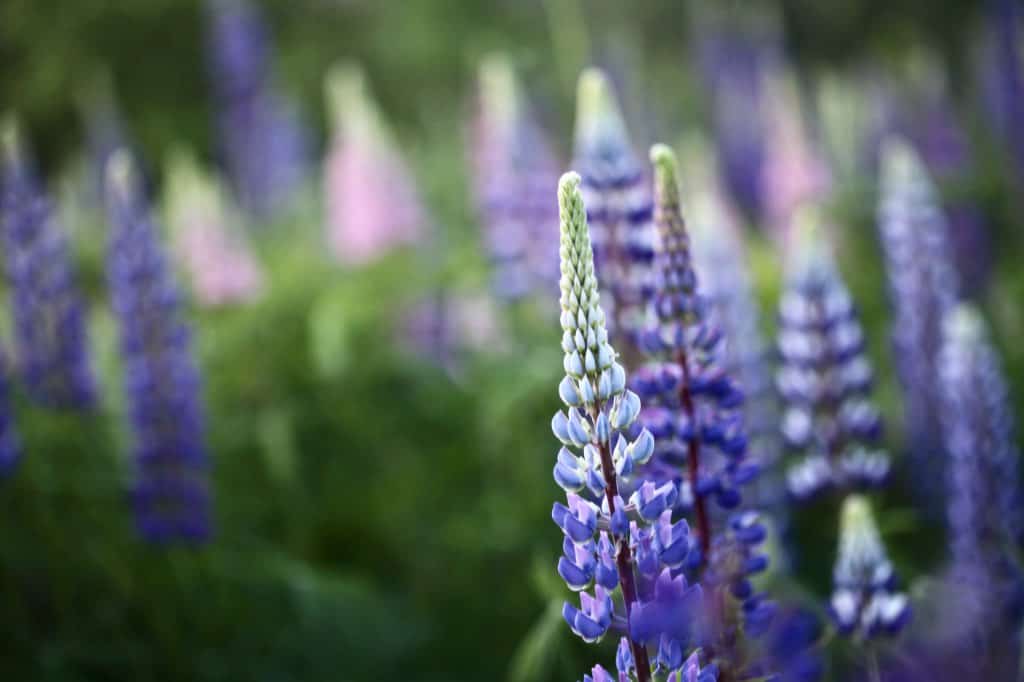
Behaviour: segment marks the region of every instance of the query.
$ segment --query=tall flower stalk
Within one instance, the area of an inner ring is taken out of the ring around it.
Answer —
[[[11,286],[17,368],[32,398],[38,402],[56,407],[82,409],[93,406],[96,399],[96,387],[88,353],[85,311],[74,280],[74,274],[65,238],[51,202],[44,193],[12,123],[3,132],[3,160],[0,181],[0,227],[8,276]]]
[[[900,140],[890,139],[882,146],[881,199],[878,222],[886,264],[893,315],[891,330],[899,380],[903,390],[910,463],[914,471],[930,473],[921,477],[919,489],[930,512],[936,515],[941,507],[942,481],[945,476],[940,408],[941,402],[937,356],[942,336],[941,324],[945,315],[956,304],[959,288],[958,277],[950,254],[948,225],[937,198],[936,191],[922,164],[910,146]]]
[[[425,210],[412,174],[401,155],[399,147],[370,96],[364,75],[356,66],[337,66],[328,74],[325,85],[333,131],[331,146],[324,164],[324,192],[326,207],[328,244],[335,258],[347,264],[361,264],[374,261],[394,249],[416,243],[425,236],[427,225]]]
[[[554,238],[558,216],[548,194],[556,179],[558,164],[543,131],[531,115],[525,95],[511,64],[504,57],[494,56],[482,62],[479,72],[479,95],[472,142],[475,195],[484,230],[484,238],[492,266],[492,288],[496,295],[507,300],[516,300],[538,291],[546,292],[557,279],[558,266]]]
[[[606,304],[610,306],[610,332],[623,349],[628,366],[632,364],[637,336],[645,325],[647,301],[653,293],[653,267],[655,234],[651,223],[652,205],[648,181],[632,146],[624,120],[607,77],[598,69],[589,69],[582,74],[578,84],[574,156],[574,163],[581,173],[593,234],[594,256]]]
[[[882,427],[880,414],[869,398],[874,374],[865,353],[865,338],[855,305],[836,266],[818,233],[817,218],[812,209],[804,208],[798,219],[787,269],[786,285],[779,307],[778,351],[782,362],[777,374],[777,387],[786,407],[780,428],[790,450],[800,458],[788,471],[789,493],[802,500],[828,490],[848,491],[857,488],[874,487],[883,483],[890,469],[889,456],[876,448]]]
[[[133,444],[135,471],[132,500],[139,530],[145,539],[157,543],[178,541],[201,542],[209,536],[208,461],[204,439],[203,413],[200,404],[200,377],[192,355],[189,331],[181,313],[179,293],[142,192],[130,157],[123,151],[113,155],[108,167],[107,201],[111,232],[107,261],[107,272],[113,307],[120,325],[120,345]]]
[[[551,427],[562,444],[554,471],[555,481],[567,491],[567,505],[555,504],[552,517],[565,535],[564,552],[557,569],[570,588],[580,593],[580,608],[567,603],[562,613],[574,632],[586,641],[596,641],[612,629],[625,634],[618,659],[620,678],[634,674],[640,682],[650,681],[655,670],[664,669],[666,673],[683,665],[683,646],[687,643],[693,610],[701,599],[699,586],[689,586],[684,576],[676,573],[691,552],[692,542],[686,521],[671,522],[676,490],[671,484],[658,486],[648,480],[636,488],[628,503],[623,499],[624,483],[653,456],[654,438],[644,430],[631,442],[623,435],[634,425],[641,408],[639,397],[626,388],[626,375],[609,340],[600,299],[579,175],[569,172],[559,182],[562,344],[565,374],[558,391],[568,410],[556,413]],[[602,669],[595,669],[595,679],[608,679]],[[612,595],[618,586],[621,604]],[[653,657],[647,645],[657,647]]]
[[[306,142],[296,109],[273,86],[271,70],[272,53],[268,28],[263,18],[247,0],[208,0],[208,9],[210,26],[209,45],[211,76],[218,119],[218,132],[227,173],[240,205],[253,217],[263,219],[271,217],[296,190],[306,171]]]
[[[951,546],[950,576],[952,583],[950,603],[967,639],[980,646],[993,637],[1004,638],[1005,629],[1011,627],[1011,610],[1019,603],[1023,586],[1020,567],[1014,565],[1014,554],[1022,536],[1021,492],[1011,404],[997,354],[991,344],[983,318],[975,307],[963,304],[950,311],[945,318],[939,367],[943,401],[942,424],[950,459],[947,474],[947,517]],[[980,661],[989,647],[977,646]]]

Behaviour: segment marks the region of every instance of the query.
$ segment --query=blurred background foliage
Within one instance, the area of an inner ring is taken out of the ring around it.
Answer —
[[[320,209],[312,204],[281,218],[256,245],[267,270],[267,296],[241,307],[192,310],[214,463],[215,542],[203,549],[148,547],[135,538],[125,498],[127,471],[115,334],[103,282],[104,221],[87,211],[70,214],[79,278],[89,293],[92,346],[102,371],[104,407],[94,416],[41,411],[17,395],[17,419],[27,454],[16,474],[0,486],[0,678],[12,680],[383,680],[574,680],[593,658],[571,635],[558,614],[564,591],[553,570],[560,537],[548,514],[558,491],[549,474],[556,449],[548,428],[560,367],[554,306],[504,310],[502,343],[457,357],[457,367],[440,367],[415,354],[396,319],[428,290],[455,292],[482,290],[487,275],[466,181],[464,127],[478,59],[495,48],[511,53],[563,153],[569,152],[575,78],[582,66],[595,60],[620,79],[638,147],[706,122],[709,111],[691,65],[692,3],[547,0],[368,2],[357,0],[267,0],[261,3],[273,31],[277,80],[299,103],[319,151],[325,139],[322,75],[338,58],[355,59],[366,68],[374,93],[406,148],[442,238],[434,261],[402,251],[357,272],[339,268],[322,254]],[[83,147],[81,97],[107,73],[131,136],[154,169],[181,143],[215,159],[203,5],[195,0],[6,0],[0,4],[0,111],[16,111],[53,185]],[[802,79],[867,61],[887,67],[922,47],[940,55],[959,107],[974,112],[967,60],[981,20],[980,2],[912,0],[833,1],[729,2],[736,11],[779,11],[789,58]],[[900,442],[899,405],[888,349],[885,284],[874,228],[876,198],[872,177],[836,188],[832,215],[841,226],[840,262],[865,319],[893,448]],[[996,272],[983,295],[1018,399],[1024,398],[1024,325],[1020,203],[990,161],[967,188],[983,207],[994,245]],[[881,521],[893,556],[905,577],[933,568],[942,552],[940,537],[909,509],[905,471]],[[828,594],[835,529],[803,514],[799,574],[820,598]],[[768,334],[779,290],[779,260],[766,238],[751,234],[752,259]]]

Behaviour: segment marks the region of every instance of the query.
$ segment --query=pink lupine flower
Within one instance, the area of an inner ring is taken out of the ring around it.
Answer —
[[[232,212],[226,204],[225,195],[215,181],[203,173],[189,157],[180,156],[173,161],[169,172],[168,203],[168,222],[171,227],[174,253],[180,265],[187,273],[195,299],[200,305],[209,307],[242,303],[256,298],[263,290],[263,271],[239,230],[232,229]]]
[[[337,68],[329,74],[326,87],[334,127],[333,140],[325,161],[324,180],[328,244],[335,258],[347,264],[360,264],[374,261],[395,248],[417,242],[424,232],[426,221],[423,206],[412,175],[368,94],[362,73],[352,66]]]
[[[784,238],[795,210],[803,203],[819,199],[831,186],[831,175],[808,135],[807,126],[802,115],[795,85],[788,79],[778,75],[766,94],[769,130],[766,159],[761,174],[761,184],[765,202],[764,219],[767,227],[779,237]]]

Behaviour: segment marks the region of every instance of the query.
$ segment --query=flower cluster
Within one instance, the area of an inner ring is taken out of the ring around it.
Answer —
[[[618,667],[623,675],[635,672],[638,681],[651,681],[652,669],[669,671],[683,664],[683,646],[688,642],[692,615],[701,601],[700,586],[690,586],[678,569],[684,565],[695,546],[686,521],[671,522],[677,492],[675,486],[644,481],[626,502],[620,494],[620,484],[649,461],[654,451],[654,437],[644,430],[631,442],[624,436],[637,420],[641,407],[638,396],[626,388],[626,376],[608,339],[605,317],[600,305],[591,244],[578,174],[565,174],[559,184],[562,329],[565,373],[558,392],[568,410],[557,412],[551,424],[555,435],[564,445],[558,455],[553,477],[567,492],[567,505],[555,504],[552,516],[565,535],[564,552],[557,569],[570,588],[580,593],[580,608],[567,603],[562,612],[573,631],[586,641],[597,641],[613,627],[628,636]],[[619,587],[623,604],[617,606],[612,594]],[[647,646],[656,647],[653,661]]]
[[[584,72],[579,79],[575,138],[574,163],[583,177],[583,185],[593,237],[594,257],[605,295],[604,302],[610,309],[610,330],[616,340],[627,344],[624,349],[628,356],[636,342],[636,336],[645,324],[647,302],[654,291],[653,268],[655,233],[651,224],[652,206],[649,187],[631,144],[623,118],[606,76],[595,68]]]
[[[0,178],[0,229],[12,294],[17,368],[31,395],[36,401],[53,406],[78,409],[91,407],[96,399],[96,387],[88,355],[84,310],[75,283],[65,238],[49,200],[42,192],[32,167],[18,141],[13,126],[4,131],[2,174]]]
[[[942,423],[949,453],[947,518],[951,545],[951,577],[955,584],[957,618],[976,633],[1007,627],[1006,610],[1020,598],[1021,576],[1010,567],[1011,548],[1018,546],[1022,533],[1021,496],[1017,461],[1019,457],[1013,436],[1013,419],[999,360],[990,342],[980,313],[970,305],[960,305],[946,316],[939,364],[943,401]]]
[[[270,71],[271,49],[268,29],[262,17],[246,0],[209,0],[211,77],[219,116],[218,130],[223,146],[224,163],[240,204],[250,215],[262,219],[270,217],[301,183],[306,164],[306,142],[298,115],[292,104],[272,87]]]
[[[132,494],[139,530],[146,539],[156,542],[203,540],[209,535],[207,477],[208,464],[203,435],[204,430],[198,371],[192,358],[189,331],[180,312],[179,295],[129,156],[123,151],[112,156],[108,170],[107,203],[112,230],[108,253],[107,270],[113,308],[120,323],[120,345],[131,426],[133,430],[136,480]]]
[[[830,604],[830,612],[840,632],[863,638],[898,633],[909,620],[910,608],[907,596],[896,589],[897,578],[887,555],[874,519],[869,501],[860,495],[849,495],[842,506],[838,555],[833,574],[834,589]]]
[[[865,340],[857,311],[837,268],[818,237],[813,213],[807,208],[799,217],[794,236],[796,243],[788,268],[786,286],[780,302],[778,346],[781,363],[777,373],[777,387],[786,407],[780,426],[788,447],[801,454],[801,460],[788,470],[789,492],[798,499],[805,499],[826,490],[872,487],[883,483],[890,469],[889,455],[874,448],[881,432],[881,417],[869,398],[874,375],[864,350]]]
[[[496,296],[515,301],[537,290],[546,291],[558,280],[557,245],[554,239],[558,217],[549,193],[557,177],[557,162],[542,130],[533,118],[511,64],[501,57],[492,57],[481,64],[479,78],[479,100],[473,135],[474,190],[485,231],[485,242],[492,264],[492,287]]]
[[[331,148],[325,160],[324,177],[328,244],[335,258],[345,263],[360,264],[374,261],[395,248],[410,245],[420,240],[427,225],[425,211],[412,175],[369,95],[363,74],[355,66],[338,66],[327,75],[326,86],[331,119],[334,126]]]
[[[942,481],[945,474],[941,433],[937,357],[943,316],[956,304],[959,283],[949,250],[948,227],[933,186],[915,152],[904,142],[890,139],[883,145],[881,174],[882,192],[878,218],[893,308],[892,333],[899,380],[903,389],[911,462],[916,471],[930,473],[921,477],[920,489],[932,514],[941,508]]]
[[[203,173],[191,157],[178,157],[172,163],[167,174],[168,216],[176,254],[190,278],[191,289],[198,303],[205,306],[216,306],[247,302],[257,297],[263,289],[263,272],[242,233],[231,226],[233,216],[224,193],[215,181]]]

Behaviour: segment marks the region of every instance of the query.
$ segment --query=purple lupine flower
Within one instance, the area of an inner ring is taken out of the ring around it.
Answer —
[[[8,364],[5,353],[0,348],[0,478],[9,475],[20,458],[21,454],[21,445],[15,429],[9,395],[9,381]]]
[[[263,272],[244,235],[232,225],[233,216],[224,193],[214,180],[203,173],[191,157],[179,156],[171,165],[167,175],[167,219],[171,230],[175,256],[189,277],[191,290],[198,304],[209,307],[245,303],[258,297],[263,289]]]
[[[720,331],[708,319],[706,300],[700,295],[690,258],[689,238],[681,213],[675,158],[668,146],[656,145],[651,151],[655,179],[654,221],[661,236],[656,261],[660,269],[659,287],[653,301],[658,324],[644,333],[641,346],[650,360],[634,373],[630,386],[647,402],[637,421],[655,437],[655,453],[640,472],[645,486],[676,489],[672,513],[692,513],[696,528],[696,543],[684,567],[703,588],[698,629],[698,640],[716,653],[715,663],[731,674],[739,674],[747,663],[738,653],[739,644],[727,623],[742,620],[745,634],[752,638],[764,633],[771,623],[776,605],[754,590],[750,577],[767,569],[768,557],[760,550],[768,532],[755,511],[741,509],[740,487],[755,479],[759,467],[746,456],[747,442],[742,418],[743,394],[723,363]]]
[[[442,368],[453,378],[459,378],[462,373],[464,356],[468,353],[503,348],[500,321],[493,299],[485,295],[471,295],[447,292],[442,290],[420,300],[402,317],[398,335],[403,345],[414,354]]]
[[[653,292],[653,267],[655,234],[651,223],[652,207],[650,193],[643,170],[632,147],[624,121],[606,76],[598,69],[589,69],[581,75],[578,86],[574,162],[581,174],[593,233],[594,256],[606,304],[610,309],[609,329],[613,336],[623,348],[627,360],[631,359],[637,335],[645,324],[647,303]]]
[[[1024,530],[1018,464],[1019,453],[1014,441],[1012,407],[996,351],[990,343],[983,318],[973,306],[961,305],[949,312],[944,321],[943,345],[938,360],[943,401],[942,424],[950,459],[947,471],[947,518],[951,548],[949,621],[958,625],[956,639],[986,640],[1003,637],[1011,625],[1012,610],[1020,608],[1022,577],[1011,559]],[[980,647],[976,651],[980,659],[995,647]]]
[[[927,510],[935,516],[942,507],[942,481],[945,474],[940,418],[940,389],[938,385],[937,353],[941,338],[942,318],[957,302],[959,287],[957,274],[950,252],[948,226],[931,181],[914,151],[904,142],[890,138],[883,146],[881,164],[881,195],[878,223],[885,258],[893,316],[891,328],[898,376],[903,391],[910,464],[915,471],[929,473],[918,478],[921,484],[914,488],[921,493]]]
[[[850,495],[845,500],[842,508],[838,555],[833,572],[833,593],[830,603],[830,613],[840,633],[864,638],[897,634],[910,619],[910,605],[907,596],[898,590],[896,574],[888,558],[868,500],[860,495]]]
[[[760,217],[764,207],[765,193],[762,184],[762,168],[766,158],[765,140],[768,139],[763,96],[766,85],[766,74],[779,59],[776,55],[778,39],[771,28],[767,26],[729,24],[718,20],[697,22],[699,34],[695,41],[698,51],[697,59],[703,80],[710,94],[720,171],[723,182],[733,200],[748,217]]]
[[[189,331],[180,309],[179,293],[128,153],[119,151],[112,157],[108,173],[107,204],[112,231],[108,249],[107,270],[113,308],[120,323],[120,344],[134,449],[135,473],[132,500],[139,529],[144,539],[154,542],[201,542],[209,536],[208,461],[204,439],[203,413],[200,404],[200,377],[192,355]]]
[[[413,176],[368,92],[363,73],[354,66],[337,67],[328,75],[326,87],[334,129],[330,151],[324,161],[324,187],[328,244],[335,258],[347,264],[361,264],[371,262],[400,247],[413,245],[422,239],[428,227],[427,215]]]
[[[306,172],[306,145],[305,134],[294,106],[275,90],[271,81],[271,51],[269,30],[256,8],[244,0],[210,0],[208,4],[210,28],[208,49],[211,63],[211,75],[218,114],[218,138],[221,142],[223,159],[234,191],[242,208],[258,219],[266,219],[292,196]]]
[[[481,64],[479,79],[479,100],[473,131],[474,188],[479,212],[485,231],[485,240],[492,265],[492,288],[497,296],[514,301],[538,290],[545,291],[557,281],[558,266],[554,227],[558,220],[556,208],[548,197],[548,191],[557,177],[558,164],[542,130],[532,116],[511,64],[499,57],[492,57]]]
[[[702,599],[699,585],[690,585],[679,571],[696,545],[685,520],[671,522],[677,488],[670,483],[657,485],[650,480],[634,486],[628,504],[623,498],[625,485],[653,456],[654,438],[644,429],[631,442],[624,435],[635,423],[641,408],[639,397],[626,388],[626,374],[608,340],[605,316],[600,304],[592,248],[578,174],[568,173],[559,182],[562,329],[565,374],[558,391],[568,410],[557,412],[552,421],[553,432],[563,444],[554,469],[554,480],[567,491],[567,506],[556,502],[551,515],[565,536],[558,572],[571,589],[580,593],[580,607],[567,603],[562,612],[574,633],[587,641],[597,641],[613,628],[627,637],[619,671],[648,682],[656,670],[667,672],[682,663],[683,648],[689,640],[691,618]],[[621,593],[621,603],[612,596]]]
[[[74,275],[63,231],[57,221],[53,206],[40,187],[40,183],[11,126],[4,134],[2,177],[0,177],[0,226],[6,259],[7,273],[11,284],[17,370],[33,400],[56,407],[82,409],[92,407],[96,398],[96,386],[89,359],[84,309],[74,281]]]
[[[881,434],[881,416],[869,398],[874,374],[865,353],[865,339],[856,308],[836,266],[817,232],[817,216],[807,207],[799,217],[787,269],[786,286],[779,305],[778,351],[782,362],[777,373],[777,388],[786,408],[780,425],[783,436],[790,449],[801,456],[787,473],[789,492],[798,499],[806,499],[827,490],[874,487],[883,483],[890,470],[889,456],[876,448]]]
[[[755,493],[752,501],[762,509],[771,508],[774,520],[778,522],[785,496],[785,486],[780,472],[781,444],[777,426],[779,417],[768,361],[769,351],[761,333],[758,308],[754,294],[740,221],[720,192],[714,174],[688,168],[688,226],[693,237],[692,250],[695,270],[700,274],[702,291],[710,305],[709,314],[724,335],[723,356],[726,369],[742,386],[745,398],[742,410],[748,439],[748,454],[761,466],[761,473],[752,487]],[[694,148],[690,150],[692,159],[703,164],[707,163],[707,155]]]

